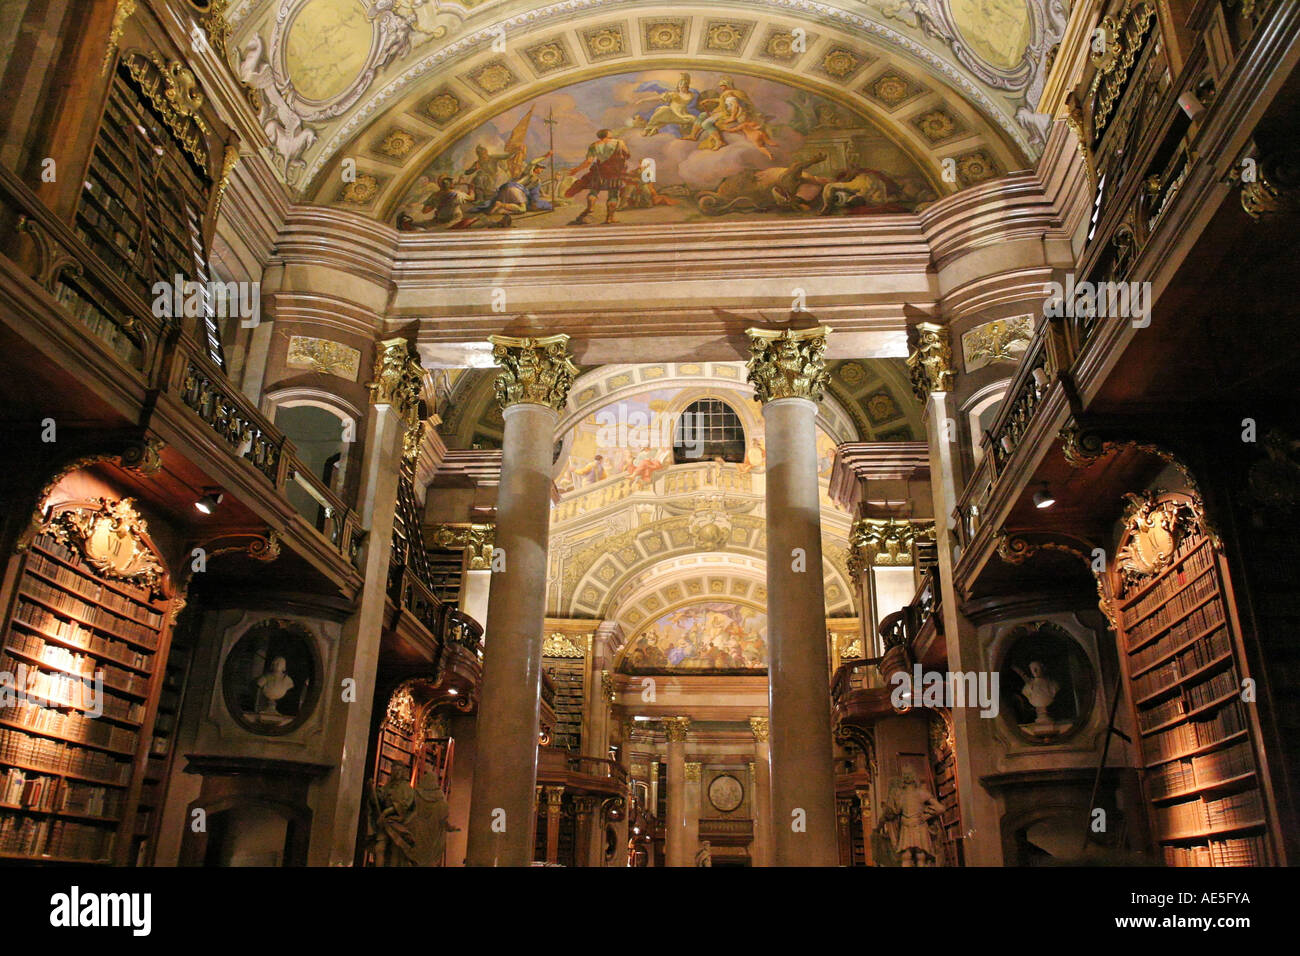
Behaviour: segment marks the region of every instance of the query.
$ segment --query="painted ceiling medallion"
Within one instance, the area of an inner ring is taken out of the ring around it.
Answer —
[[[154,589],[160,584],[165,572],[143,537],[147,532],[147,525],[135,509],[135,501],[129,497],[118,501],[101,498],[87,506],[70,508],[60,512],[51,520],[50,531],[69,544],[78,548],[92,567],[106,577]]]
[[[643,49],[650,51],[678,51],[684,48],[687,21],[683,18],[643,21]]]

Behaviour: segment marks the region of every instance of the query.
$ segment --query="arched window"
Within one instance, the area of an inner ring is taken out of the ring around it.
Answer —
[[[738,415],[729,405],[718,399],[706,398],[694,402],[686,408],[676,423],[673,442],[674,463],[688,463],[722,458],[724,461],[738,463],[745,459],[745,434],[743,425]]]

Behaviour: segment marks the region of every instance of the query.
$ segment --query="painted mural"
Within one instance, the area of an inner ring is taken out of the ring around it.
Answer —
[[[937,197],[918,165],[867,119],[819,95],[768,79],[703,71],[648,70],[586,80],[519,105],[457,140],[430,164],[398,206],[395,225],[404,230],[470,229],[519,225],[531,228],[616,222],[649,223],[738,218],[847,216],[918,211]]]
[[[564,463],[555,481],[561,497],[578,493],[612,478],[626,475],[636,492],[662,489],[661,479],[673,466],[672,444],[679,413],[668,410],[679,409],[683,403],[676,400],[682,390],[669,388],[654,390],[611,403],[584,418],[573,428]],[[742,461],[729,462],[718,459],[708,463],[704,480],[706,486],[737,488],[737,482],[723,479],[766,474],[766,444],[757,403],[751,401],[758,424],[745,435],[746,450]],[[834,461],[836,442],[819,428],[817,432],[818,471],[820,479],[829,480]]]
[[[731,602],[703,602],[672,610],[655,619],[630,641],[623,657],[621,670],[633,674],[684,672],[725,673],[743,671],[765,671],[767,667],[766,615],[760,611]]]

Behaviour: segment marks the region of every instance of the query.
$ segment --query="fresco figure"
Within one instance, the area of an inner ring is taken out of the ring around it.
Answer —
[[[605,223],[614,223],[620,194],[624,185],[630,152],[625,142],[615,137],[610,129],[600,129],[597,134],[597,139],[588,148],[586,158],[583,163],[569,171],[572,176],[583,175],[566,190],[566,197],[572,197],[583,190],[587,191],[586,208],[571,224],[589,223],[600,193],[605,193],[606,211]]]

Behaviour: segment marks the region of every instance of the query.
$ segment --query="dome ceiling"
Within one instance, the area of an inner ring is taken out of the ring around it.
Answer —
[[[1064,0],[847,0],[811,5],[804,0],[655,4],[610,0],[570,0],[549,4],[515,0],[233,0],[226,6],[231,64],[258,105],[272,163],[301,198],[420,228],[472,228],[505,224],[503,214],[485,215],[501,181],[525,179],[529,161],[543,159],[536,198],[563,200],[574,177],[566,178],[599,127],[609,128],[629,145],[631,173],[653,160],[652,188],[627,193],[625,221],[676,221],[718,215],[818,215],[824,213],[912,211],[933,197],[1027,164],[1041,148],[1045,119],[1034,114],[1046,54],[1059,37],[1066,15]],[[520,225],[543,227],[572,221],[580,196],[550,213],[536,201],[520,203]],[[494,156],[496,183],[482,177],[473,191],[477,146]],[[438,190],[439,176],[452,176],[466,200]],[[670,96],[684,72],[691,75],[680,104]],[[462,202],[459,218],[446,207]]]

